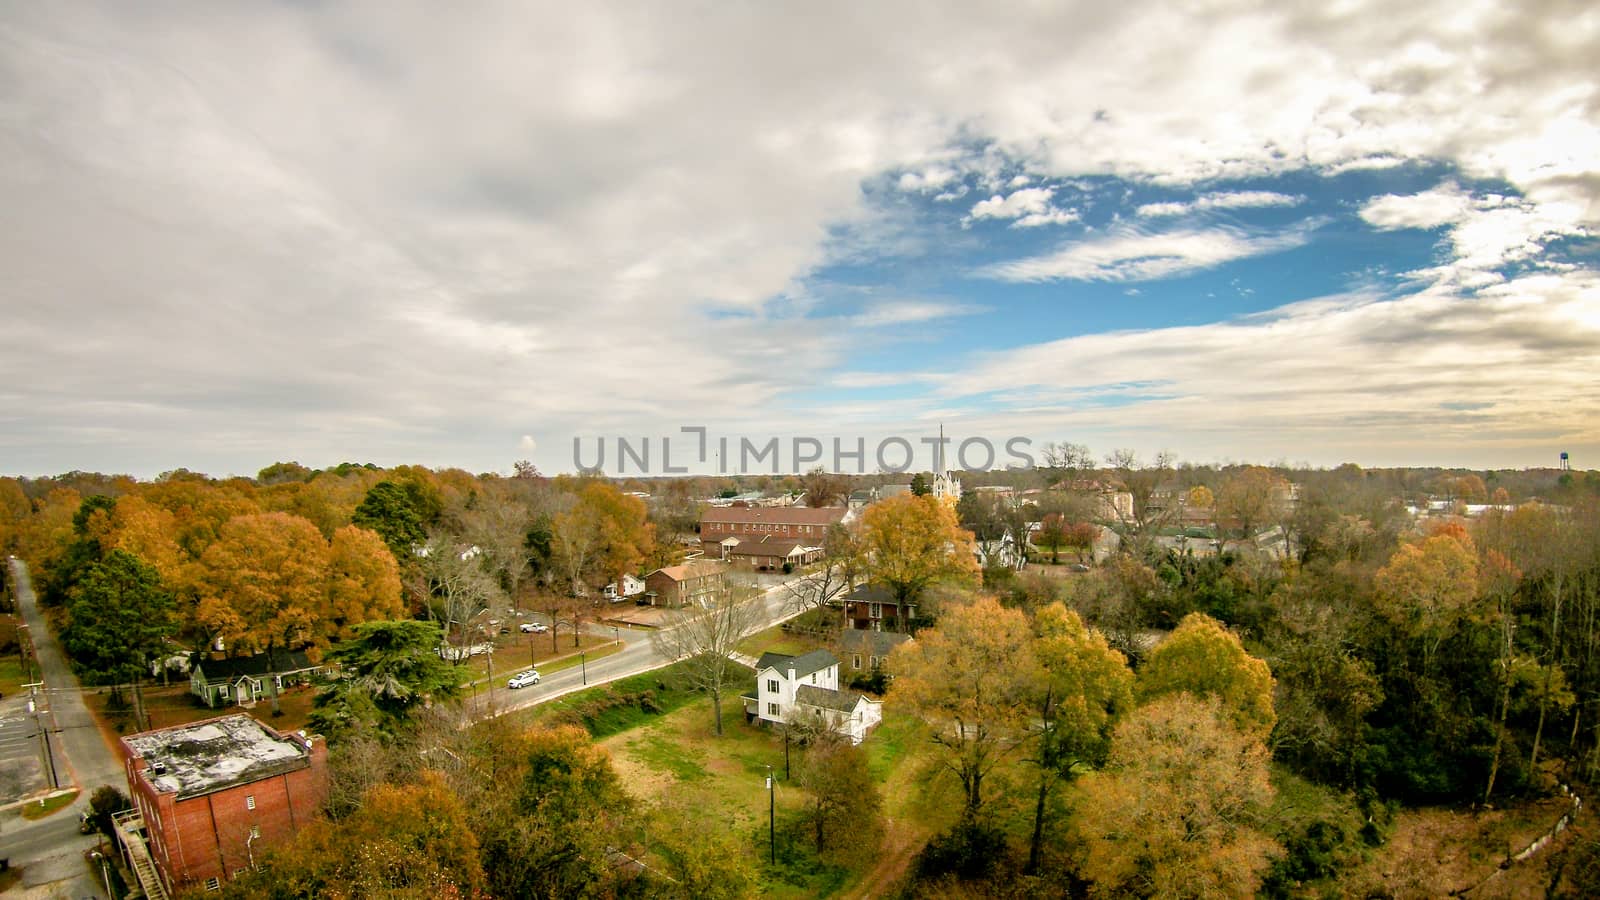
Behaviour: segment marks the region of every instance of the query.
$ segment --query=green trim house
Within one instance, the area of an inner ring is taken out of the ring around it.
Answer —
[[[310,661],[304,651],[276,651],[270,662],[267,654],[236,658],[218,659],[197,655],[190,661],[191,692],[210,708],[232,706],[251,707],[259,700],[281,692],[284,687],[307,683],[315,676],[325,671],[326,667]],[[273,660],[277,664],[274,672]]]

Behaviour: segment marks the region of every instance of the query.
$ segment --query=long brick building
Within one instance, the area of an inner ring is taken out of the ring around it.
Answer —
[[[852,511],[842,507],[805,508],[799,507],[726,507],[706,509],[701,516],[700,533],[702,549],[706,558],[745,564],[760,569],[776,569],[787,563],[796,566],[819,559],[829,528],[845,521]]]
[[[216,889],[222,882],[254,864],[265,847],[288,839],[316,815],[326,795],[326,746],[319,738],[282,734],[247,715],[237,714],[122,737],[127,779],[135,811],[118,820],[119,839],[130,867],[144,879],[152,861],[162,887],[169,894],[195,887]]]

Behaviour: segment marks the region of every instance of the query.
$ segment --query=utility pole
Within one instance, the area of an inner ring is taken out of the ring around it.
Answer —
[[[586,654],[580,651],[580,665],[582,677],[582,683],[587,686],[586,665]]]
[[[42,752],[49,772],[52,790],[59,788],[59,782],[49,738],[49,733],[42,722],[42,710],[38,701],[38,689],[44,685],[42,681],[23,685],[30,689],[29,711],[35,715],[36,727],[41,742]]]
[[[772,770],[772,766],[768,764],[767,769],[766,785],[769,792],[769,851],[771,864],[775,865],[776,861],[775,838],[775,781]]]

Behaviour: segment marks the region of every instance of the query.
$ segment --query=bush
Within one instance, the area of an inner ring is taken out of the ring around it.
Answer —
[[[914,862],[914,870],[918,879],[936,879],[948,874],[966,881],[988,880],[998,873],[1010,871],[1014,866],[1004,832],[989,824],[971,820],[963,820],[951,829],[933,838],[918,855]]]

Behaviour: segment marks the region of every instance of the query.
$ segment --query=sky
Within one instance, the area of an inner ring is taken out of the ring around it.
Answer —
[[[0,4],[0,472],[252,473],[273,461],[411,463],[505,472],[520,458],[553,473],[591,464],[604,443],[615,475],[618,437],[692,471],[752,469],[718,444],[780,440],[781,471],[807,467],[795,439],[816,438],[829,469],[894,467],[901,437],[929,464],[931,434],[1023,449],[1060,441],[1210,462],[1516,467],[1600,464],[1600,10],[1590,2],[959,3],[622,3],[192,2]],[[866,458],[829,459],[833,439]]]

